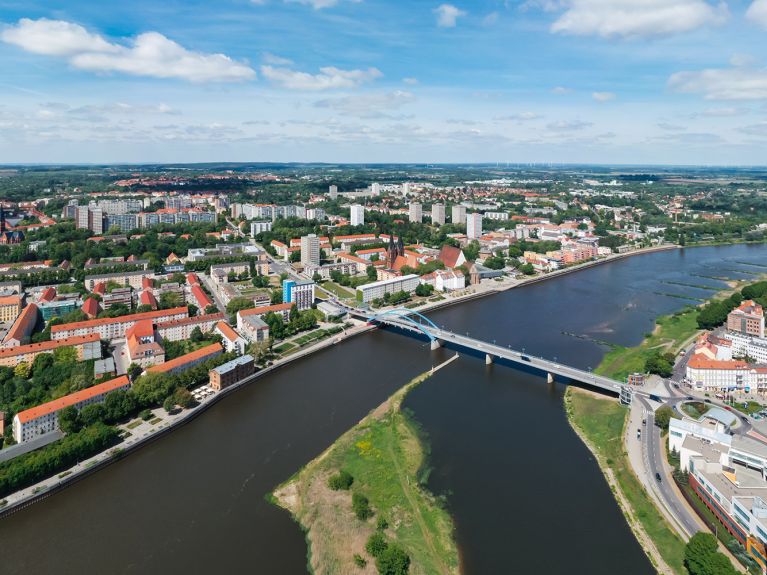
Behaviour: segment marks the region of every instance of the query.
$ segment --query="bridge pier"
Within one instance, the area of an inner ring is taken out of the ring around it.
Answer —
[[[554,376],[552,373],[548,372],[547,375],[547,383],[550,383],[548,384],[554,383]]]
[[[485,361],[486,365],[491,365],[494,363],[494,359],[490,354],[486,354],[486,356]]]
[[[433,351],[438,349],[443,346],[442,345],[442,341],[438,339],[432,339],[430,343],[430,349]]]

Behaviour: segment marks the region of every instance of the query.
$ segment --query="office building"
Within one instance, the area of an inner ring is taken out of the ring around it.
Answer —
[[[432,224],[441,226],[445,224],[445,204],[433,204],[431,210],[431,216]]]
[[[762,306],[751,300],[744,300],[740,306],[729,313],[727,317],[727,329],[733,331],[761,338],[764,338],[765,326],[764,314]]]
[[[482,235],[482,214],[478,213],[467,214],[467,236],[470,240],[475,239],[479,239]]]
[[[351,225],[354,226],[364,225],[364,206],[357,204],[351,205],[350,214],[351,212],[350,221]]]
[[[419,203],[409,203],[409,221],[412,223],[422,223],[422,205]]]
[[[462,205],[453,205],[451,209],[451,222],[454,224],[466,224],[466,207]]]
[[[310,264],[319,265],[320,263],[320,238],[315,234],[309,234],[309,235],[301,237],[301,264],[305,266]]]

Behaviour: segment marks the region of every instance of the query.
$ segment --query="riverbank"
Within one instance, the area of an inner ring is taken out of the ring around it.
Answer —
[[[603,397],[595,393],[570,386],[565,395],[565,408],[571,426],[595,457],[601,470],[638,541],[660,574],[685,575],[684,554],[685,542],[681,540],[654,504],[632,469],[624,445],[623,437],[625,432],[628,410],[613,399]]]
[[[453,535],[453,521],[439,500],[426,490],[422,482],[428,447],[412,419],[401,411],[401,404],[409,391],[429,377],[433,372],[454,360],[457,355],[445,363],[413,379],[342,436],[329,448],[273,492],[273,501],[290,512],[306,532],[310,572],[320,574],[374,574],[378,572],[372,546],[367,544],[376,533],[382,534],[389,546],[399,546],[408,555],[412,573],[451,575],[460,573],[459,555]],[[369,502],[373,515],[360,519],[361,513],[354,514],[352,501],[361,497]],[[348,473],[347,488],[332,490],[328,479]]]

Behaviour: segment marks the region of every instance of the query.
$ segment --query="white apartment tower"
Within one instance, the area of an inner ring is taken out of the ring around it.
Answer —
[[[331,200],[335,200],[337,198],[338,194],[338,189],[336,185],[330,185],[329,188],[329,196]]]
[[[451,222],[454,224],[466,224],[466,207],[462,205],[453,205],[451,215]]]
[[[315,234],[309,234],[309,235],[301,237],[301,262],[304,266],[313,264],[314,265],[320,265],[320,238]]]
[[[412,223],[422,223],[422,205],[419,203],[409,203],[409,221]]]
[[[479,239],[482,235],[482,213],[473,213],[467,215],[467,237],[470,239]]]
[[[353,226],[364,225],[364,205],[355,204],[351,206],[351,225]]]
[[[435,225],[440,225],[440,226],[445,224],[445,204],[432,204],[431,214],[432,224]]]
[[[372,183],[371,186],[371,190],[372,196],[379,196],[380,194],[380,184],[378,183]]]

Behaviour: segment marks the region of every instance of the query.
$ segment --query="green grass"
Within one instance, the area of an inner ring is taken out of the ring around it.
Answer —
[[[746,414],[751,415],[760,411],[765,407],[761,404],[754,401],[743,402],[735,401],[732,405],[734,409]],[[743,403],[747,403],[747,407],[743,407]]]
[[[356,293],[331,281],[327,281],[322,284],[322,287],[329,291],[333,293],[338,297],[343,299],[354,298]]]
[[[338,557],[333,554],[338,545],[338,535],[349,524],[338,526],[338,522],[353,521],[352,528],[372,532],[379,517],[383,517],[390,526],[384,532],[388,540],[396,540],[412,558],[411,572],[450,575],[459,573],[458,551],[453,538],[453,522],[440,501],[427,491],[421,483],[427,450],[416,424],[400,408],[402,400],[410,389],[428,377],[428,373],[416,378],[392,396],[385,406],[372,412],[356,426],[340,437],[330,449],[309,464],[275,492],[278,501],[282,490],[294,484],[298,489],[301,506],[295,512],[298,520],[308,529],[312,545],[311,556],[328,568],[348,563],[353,557]],[[313,498],[318,493],[317,482],[325,486],[327,478],[341,470],[349,472],[355,478],[351,490],[367,497],[376,515],[362,523],[355,518],[344,519],[333,506],[324,505]],[[363,548],[352,551],[372,561]]]
[[[689,307],[672,315],[662,316],[656,320],[656,329],[650,336],[645,338],[639,346],[629,348],[615,345],[604,357],[595,371],[599,374],[621,381],[625,379],[629,374],[636,372],[644,373],[646,359],[658,351],[662,353],[670,352],[676,355],[685,345],[694,336],[699,332],[697,321],[698,308]]]
[[[688,402],[682,404],[681,408],[686,414],[695,419],[699,419],[703,415],[710,409],[709,405],[703,402]]]
[[[143,421],[144,420],[138,419],[127,424],[126,428],[129,429],[133,429],[140,425]]]
[[[567,394],[567,409],[569,418],[575,427],[580,431],[595,450],[601,466],[610,468],[613,472],[619,488],[631,507],[627,518],[631,523],[635,518],[654,543],[666,563],[680,575],[686,573],[683,563],[685,544],[670,527],[661,513],[655,506],[641,483],[632,470],[623,443],[623,432],[626,424],[628,411],[613,399],[601,398],[589,393],[570,387]]]
[[[295,349],[296,346],[292,343],[288,342],[285,342],[280,345],[273,348],[273,352],[279,354],[281,354],[285,352],[290,350]]]

